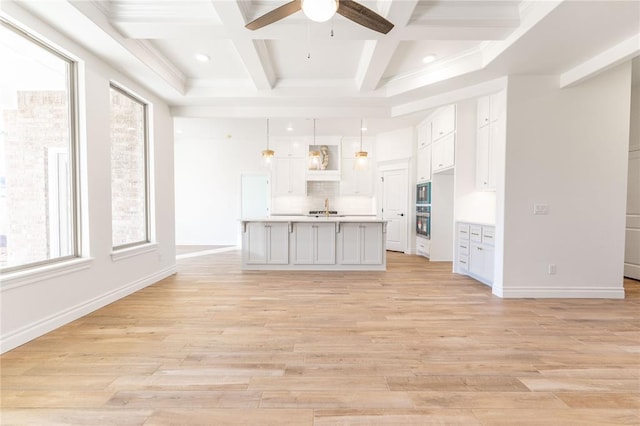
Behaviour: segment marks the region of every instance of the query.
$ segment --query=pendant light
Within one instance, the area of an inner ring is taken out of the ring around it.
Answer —
[[[316,120],[314,117],[313,122],[313,149],[309,151],[310,162],[309,167],[310,170],[314,169],[317,170],[320,168],[320,159],[321,155],[320,151],[316,150]]]
[[[266,130],[267,130],[266,137],[267,145],[267,149],[263,150],[262,153],[262,157],[264,158],[265,162],[270,163],[272,157],[274,157],[275,152],[269,148],[269,119],[267,119],[267,123]]]
[[[368,168],[368,153],[365,151],[363,151],[363,121],[361,118],[360,123],[360,150],[355,153],[354,170],[359,171],[366,171]]]

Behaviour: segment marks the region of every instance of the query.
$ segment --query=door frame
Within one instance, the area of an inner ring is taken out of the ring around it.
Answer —
[[[405,246],[403,250],[405,254],[412,254],[411,241],[413,226],[415,219],[415,209],[412,205],[413,197],[413,190],[414,182],[411,181],[412,171],[410,159],[398,160],[379,162],[377,166],[377,171],[376,180],[377,184],[376,189],[376,197],[377,201],[376,210],[378,217],[382,218],[383,214],[382,210],[384,201],[382,176],[385,172],[396,171],[405,171],[407,176],[406,187],[406,198],[407,202],[406,209],[407,213],[405,215],[407,219],[405,229]]]

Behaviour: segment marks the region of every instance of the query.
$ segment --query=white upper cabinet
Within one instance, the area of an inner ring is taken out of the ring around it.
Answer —
[[[454,132],[456,122],[455,117],[456,113],[455,104],[451,104],[438,110],[433,117],[432,124],[432,141],[434,142]]]
[[[426,182],[431,180],[432,151],[432,144],[422,146],[418,145],[417,156],[417,162],[416,166],[417,174],[417,182]]]
[[[507,91],[503,90],[499,92],[490,96],[490,120],[493,121],[504,120],[506,117],[506,92]]]
[[[306,162],[304,158],[274,158],[273,163],[273,194],[277,196],[285,195],[294,196],[306,195],[306,182],[305,178],[306,166]]]
[[[430,121],[424,121],[417,127],[418,149],[426,146],[432,144],[432,130],[431,132],[432,122]]]
[[[347,196],[355,195],[356,196],[372,196],[373,192],[373,144],[370,138],[363,138],[361,150],[360,143],[360,138],[343,138],[342,143],[342,158],[341,165],[340,194]],[[356,162],[355,153],[362,150],[368,153],[367,161],[368,163],[365,170],[355,170],[355,166]]]
[[[275,151],[275,157],[282,158],[305,158],[307,145],[306,141],[300,138],[273,138],[270,143],[270,148]]]
[[[478,119],[477,124],[476,157],[476,187],[479,190],[490,191],[495,191],[496,187],[496,173],[497,169],[496,158],[496,144],[504,144],[506,109],[506,93],[504,90],[495,94],[479,98],[477,104],[477,115]]]
[[[455,134],[452,133],[447,136],[436,141],[432,145],[432,173],[436,173],[442,171],[452,168],[455,164]]]
[[[477,127],[480,128],[489,124],[491,119],[490,114],[491,106],[490,97],[486,95],[485,97],[479,98],[477,102]]]

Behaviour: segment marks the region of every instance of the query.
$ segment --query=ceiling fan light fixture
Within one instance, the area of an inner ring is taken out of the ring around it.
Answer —
[[[305,15],[310,19],[316,22],[325,22],[332,18],[338,9],[338,0],[302,0],[302,9]]]

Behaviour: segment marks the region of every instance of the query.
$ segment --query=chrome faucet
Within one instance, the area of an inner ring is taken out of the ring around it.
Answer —
[[[324,212],[326,217],[330,216],[329,215],[329,201],[327,197],[324,202],[325,212]]]

